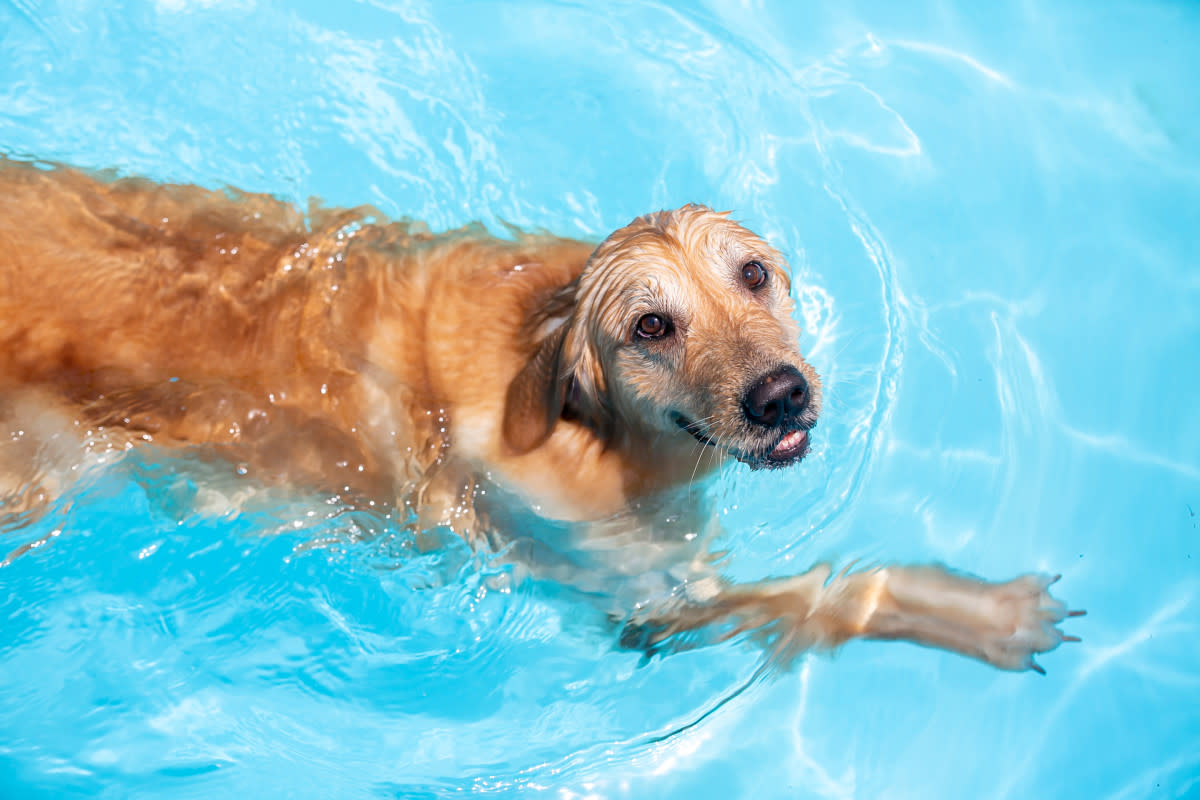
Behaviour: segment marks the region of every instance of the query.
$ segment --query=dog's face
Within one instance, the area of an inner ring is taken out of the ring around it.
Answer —
[[[815,424],[820,408],[820,379],[800,354],[787,268],[780,254],[751,232],[722,215],[697,205],[648,215],[613,233],[595,252],[561,309],[543,322],[544,344],[523,380],[549,381],[548,409],[550,427],[557,416],[578,417],[605,438],[628,437],[661,441],[664,436],[694,451],[697,443],[722,449],[754,467],[780,467],[796,462],[808,451],[808,430]]]

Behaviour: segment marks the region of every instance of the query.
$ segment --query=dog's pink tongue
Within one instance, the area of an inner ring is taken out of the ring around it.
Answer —
[[[805,446],[808,437],[806,431],[794,431],[785,435],[771,452],[771,458],[782,459],[787,458],[795,453]]]

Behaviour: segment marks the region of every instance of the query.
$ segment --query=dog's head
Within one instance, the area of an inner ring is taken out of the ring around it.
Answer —
[[[530,325],[529,335],[538,345],[525,368],[510,385],[504,425],[505,441],[517,452],[529,451],[547,438],[560,418],[580,420],[606,442],[666,441],[693,451],[697,443],[722,449],[754,467],[780,467],[798,461],[808,450],[808,432],[818,418],[821,394],[819,377],[800,355],[787,267],[781,255],[757,236],[724,215],[693,204],[680,209],[645,215],[609,236],[592,255],[582,275],[547,301]]]

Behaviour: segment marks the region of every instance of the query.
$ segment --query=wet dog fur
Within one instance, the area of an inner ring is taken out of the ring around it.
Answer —
[[[623,644],[652,654],[708,631],[707,642],[751,631],[784,661],[811,647],[834,647],[852,638],[903,639],[956,651],[1006,669],[1039,669],[1032,657],[1068,640],[1055,625],[1071,612],[1046,592],[1052,580],[1034,575],[992,584],[937,567],[885,567],[835,575],[823,564],[800,576],[736,586],[717,575],[702,549],[713,527],[707,508],[680,499],[678,491],[714,471],[726,455],[760,468],[786,468],[803,458],[821,407],[821,381],[799,349],[788,267],[778,251],[724,214],[696,205],[641,216],[596,245],[547,235],[493,236],[477,226],[435,236],[417,224],[382,221],[371,208],[301,211],[271,197],[91,174],[68,168],[7,161],[0,168],[0,411],[32,430],[54,423],[78,437],[80,448],[198,447],[239,464],[256,482],[337,494],[345,502],[414,507],[421,527],[445,526],[478,544],[504,542],[506,511],[485,502],[484,484],[545,518],[570,523],[588,547],[606,549],[615,572],[675,575],[683,590],[638,602],[620,637]],[[532,568],[581,585],[589,576],[529,559]],[[23,459],[30,447],[0,450],[0,475]],[[45,493],[25,487],[7,501],[10,510]]]

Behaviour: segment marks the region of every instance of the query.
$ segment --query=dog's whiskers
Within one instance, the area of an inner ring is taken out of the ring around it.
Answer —
[[[704,443],[697,438],[695,445],[699,450],[688,484],[688,495],[690,499],[696,476],[703,459],[710,449],[715,449],[724,452],[718,436],[707,430],[704,434],[710,441]],[[715,413],[706,417],[698,419],[692,422],[693,426],[705,424],[716,418],[719,414]],[[719,464],[718,468],[724,465]]]

